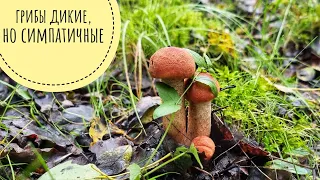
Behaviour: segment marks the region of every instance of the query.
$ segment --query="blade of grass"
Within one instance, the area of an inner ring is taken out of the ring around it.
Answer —
[[[165,131],[165,132],[161,138],[159,142],[159,143],[156,148],[152,153],[148,160],[145,164],[145,167],[149,165],[153,158],[156,154],[158,150],[163,142],[170,128],[174,118],[174,115],[171,115],[173,116],[169,119],[169,123]],[[166,118],[165,116],[164,118]]]
[[[171,46],[171,44],[168,32],[164,23],[162,19],[159,15],[156,15],[156,16],[158,19],[163,29],[164,33],[166,37],[168,46]]]
[[[279,47],[278,48],[279,44],[279,43],[281,36],[282,33],[285,25],[286,24],[286,20],[289,13],[290,7],[291,9],[292,0],[290,0],[290,1],[286,9],[282,23],[278,33],[274,47],[272,53],[270,57],[270,60],[274,60],[273,59],[275,55],[278,51]]]
[[[137,111],[134,98],[134,94],[133,94],[129,77],[128,71],[128,67],[126,57],[126,48],[125,44],[126,30],[130,21],[126,21],[124,25],[122,39],[122,49],[123,57],[124,69],[126,77],[128,87],[130,95],[130,99],[135,113],[140,124],[146,136],[147,134],[144,128],[139,115]]]
[[[9,155],[7,155],[7,157],[10,167],[12,176],[12,180],[15,180],[15,175],[12,164],[11,165],[11,161]]]
[[[37,150],[36,148],[32,146],[32,150],[36,156],[38,160],[42,166],[46,171],[47,173],[48,171],[49,175],[51,178],[53,180],[55,179],[51,173],[46,163],[46,162],[41,155]]]
[[[183,152],[185,153],[182,153],[175,157],[167,161],[160,165],[148,172],[149,173],[144,174],[144,177],[146,177],[156,171],[168,164],[178,159],[186,154],[187,154],[187,152]]]

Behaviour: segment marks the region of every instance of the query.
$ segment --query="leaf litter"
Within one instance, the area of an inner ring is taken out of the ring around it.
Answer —
[[[37,105],[44,116],[31,116],[30,111],[26,108],[9,109],[4,116],[3,123],[6,129],[1,129],[0,136],[4,142],[11,142],[7,147],[0,145],[4,153],[2,157],[8,154],[15,163],[30,163],[37,159],[33,150],[33,146],[46,160],[51,173],[60,176],[62,169],[66,173],[77,173],[85,168],[89,175],[100,176],[121,174],[127,171],[134,172],[132,178],[141,176],[141,169],[158,144],[163,133],[163,129],[159,125],[160,119],[152,116],[154,111],[163,103],[158,96],[142,97],[137,104],[137,111],[146,129],[146,136],[142,132],[133,111],[129,113],[127,121],[115,123],[107,121],[103,118],[99,118],[94,115],[94,108],[85,104],[70,103],[66,108],[60,108],[56,103],[56,99],[47,94],[43,94]],[[228,127],[219,117],[213,114],[212,125],[213,133],[211,137],[219,148],[212,161],[204,164],[204,170],[199,171],[200,167],[190,155],[184,157],[183,166],[177,162],[166,165],[155,173],[165,173],[170,171],[181,172],[186,179],[197,179],[219,178],[226,179],[253,178],[254,176],[265,177],[263,173],[256,168],[262,166],[267,162],[272,162],[269,153],[263,149],[262,145],[257,143],[252,139],[247,139],[236,129]],[[298,169],[300,174],[310,173],[308,169],[300,166],[282,162],[278,160],[265,167],[264,173],[270,173],[269,169],[279,169],[277,176],[281,176],[282,169],[287,169],[291,172]],[[157,162],[168,153],[175,151],[178,146],[168,136],[150,163]],[[32,177],[39,177],[44,179],[50,176],[48,172],[41,176],[45,171],[41,173],[34,173]],[[174,102],[180,99],[174,95],[164,99],[167,103]],[[297,150],[291,154],[298,154],[303,157],[307,156],[306,152]],[[66,97],[60,96],[60,102],[66,101]],[[173,174],[169,176],[176,179],[177,175]],[[188,167],[192,171],[186,171],[184,167]],[[84,145],[80,149],[77,144]],[[82,178],[86,176],[79,173]],[[124,175],[120,178],[130,177]]]

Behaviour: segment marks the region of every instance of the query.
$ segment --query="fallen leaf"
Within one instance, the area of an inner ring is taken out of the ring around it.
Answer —
[[[46,93],[44,97],[42,97],[38,98],[38,97],[34,99],[35,103],[40,107],[40,111],[44,113],[48,113],[46,112],[53,110],[57,110],[58,108],[58,107],[55,102],[55,98],[53,97],[52,93]]]
[[[63,111],[63,117],[68,120],[77,123],[81,123],[90,122],[90,121],[94,116],[94,109],[90,106],[85,105],[81,105],[77,107],[74,107],[68,108]],[[66,121],[63,123],[71,123],[67,121]]]
[[[307,149],[301,148],[296,148],[298,149],[294,149],[290,151],[286,152],[286,154],[294,157],[300,157],[300,158],[309,156],[310,154],[310,153]]]
[[[0,82],[0,100],[2,101],[4,100],[8,97],[9,93],[8,95],[9,91],[8,86],[7,86],[4,84]]]
[[[101,155],[98,157],[97,158],[97,165],[101,170],[103,172],[107,174],[108,175],[112,175],[121,173],[123,171],[129,166],[132,155],[133,149],[132,151],[132,146],[128,145],[124,145],[126,146],[121,146],[111,150],[112,151],[106,151]]]
[[[95,169],[99,169],[94,164],[82,165],[74,164],[70,161],[63,163],[51,169],[40,177],[39,180],[47,180],[52,179],[52,177],[55,179],[71,180],[88,179],[95,179],[102,175]]]
[[[140,166],[134,163],[135,164],[131,164],[128,168],[128,169],[130,173],[130,180],[140,180],[141,176],[141,170]]]
[[[320,56],[320,38],[319,37],[312,43],[311,47],[312,49],[315,53],[316,54],[319,56]]]
[[[306,82],[313,81],[311,80],[315,79],[316,75],[316,72],[314,68],[310,67],[306,67],[297,71],[297,75],[298,79],[299,79]]]
[[[114,124],[111,122],[109,122],[109,126],[108,127],[110,128],[110,132],[113,136],[113,134],[122,135],[126,137],[127,139],[132,140],[132,138],[127,135],[125,131],[119,128]]]
[[[94,117],[94,110],[91,106],[85,105],[81,105],[76,107],[67,108],[62,112],[58,111],[54,111],[50,113],[49,117],[49,121],[52,122],[61,128],[63,131],[74,134],[79,135],[85,132],[87,132],[87,126],[90,126],[90,122]]]
[[[264,150],[263,148],[256,144],[254,144],[250,141],[242,140],[239,144],[243,151],[253,156],[268,156],[270,153]]]
[[[215,172],[217,172],[217,173],[224,170],[225,169],[232,164],[232,161],[233,163],[236,159],[236,155],[229,153],[231,152],[226,152],[226,155],[222,157],[220,161],[218,161],[216,165],[214,167]]]
[[[28,145],[22,148],[17,144],[15,143],[10,143],[4,151],[0,155],[0,157],[3,157],[8,154],[11,160],[12,161],[16,163],[29,163],[35,160],[36,158],[36,156],[33,150],[32,151],[32,146]],[[57,150],[53,148],[42,148],[44,149],[35,148],[35,150],[39,152],[43,157],[48,157],[52,154],[57,152]]]
[[[129,141],[122,137],[118,137],[120,138],[111,138],[105,141],[99,141],[95,144],[89,148],[90,151],[96,154],[97,160],[96,164],[103,172],[109,175],[117,174],[121,172],[127,168],[129,166],[131,159],[133,151],[131,144]]]
[[[153,115],[156,108],[157,107],[153,107],[149,109],[144,113],[144,114],[141,119],[142,124],[147,124],[153,121]]]
[[[144,97],[140,99],[136,106],[137,110],[140,115],[140,113],[142,114],[152,107],[153,107],[157,106],[161,104],[161,98],[157,96],[153,97],[149,96],[145,97]]]
[[[23,135],[34,140],[36,142],[41,146],[43,144],[50,142],[52,143],[51,147],[52,146],[56,145],[61,147],[64,148],[68,146],[73,144],[73,138],[69,135],[66,134],[62,135],[58,130],[54,128],[50,125],[45,126],[42,128],[38,127],[33,121],[27,128],[22,131]]]
[[[320,88],[298,88],[288,87],[278,84],[274,84],[271,80],[266,77],[262,75],[259,75],[267,81],[267,83],[276,88],[280,91],[284,92],[285,93],[295,93],[297,91],[320,91]]]
[[[77,142],[77,143],[83,147],[89,147],[92,141],[92,139],[89,134],[90,133],[84,133],[82,134],[81,134],[75,138]]]
[[[287,171],[294,174],[305,175],[312,173],[313,172],[309,169],[305,168],[301,166],[295,165],[300,163],[296,160],[290,159],[292,158],[288,158],[284,160],[286,161],[279,160],[281,159],[274,160],[270,162],[268,162],[272,164],[266,167],[268,168],[278,170],[282,170]]]
[[[53,147],[56,145],[62,148],[66,148],[68,146],[73,144],[73,139],[70,135],[66,134],[62,135],[57,128],[52,126],[44,121],[39,117],[37,118],[39,123],[43,125],[40,127],[38,123],[35,121],[30,120],[29,113],[27,109],[23,108],[19,108],[17,109],[12,109],[8,110],[5,114],[6,120],[3,120],[3,124],[8,128],[8,132],[10,136],[15,137],[19,141],[18,145],[23,148],[26,144],[27,140],[37,143],[39,147],[45,146],[48,147]]]
[[[107,133],[107,129],[105,124],[100,118],[96,117],[92,119],[90,128],[89,129],[89,134],[93,141],[91,142],[90,146],[94,146],[93,145],[100,140],[102,140],[102,137]]]
[[[272,85],[280,91],[286,93],[294,93],[295,91],[291,88],[281,85],[277,84],[274,84]]]
[[[146,97],[142,97],[136,105],[136,109],[139,116],[143,124],[146,124],[152,121],[153,119],[153,110],[161,104],[161,98],[157,96],[153,97],[149,96]],[[129,116],[128,121],[128,127],[133,127],[140,126],[140,124],[138,120],[134,111],[132,111]],[[151,118],[150,116],[151,113]]]
[[[73,107],[74,105],[71,101],[67,99],[67,95],[64,93],[56,93],[54,94],[57,101],[58,101],[60,106],[65,109],[66,108]]]
[[[138,146],[137,146],[135,147],[134,148],[133,154],[132,158],[131,163],[133,163],[137,164],[142,167],[144,166],[150,156],[151,156],[154,149],[148,149],[142,148]],[[153,159],[157,160],[160,158],[154,158]],[[160,156],[155,156],[158,157]],[[154,162],[153,160],[152,162]]]
[[[143,146],[145,145],[149,148],[155,148],[158,144],[163,133],[162,129],[158,129],[161,128],[155,124],[150,124],[150,125],[146,127],[146,134],[142,133],[139,137],[134,140],[135,144],[139,144]],[[165,143],[168,142],[167,140]]]
[[[132,144],[132,143],[123,137],[118,137],[116,138],[111,138],[107,140],[101,141],[99,141],[95,144],[89,148],[90,151],[98,156],[102,155],[104,152],[113,150],[114,149],[118,147]]]
[[[256,9],[257,0],[238,0],[240,1],[236,1],[237,7],[243,11],[247,13],[253,13],[257,10]]]
[[[5,144],[7,140],[8,134],[7,132],[2,130],[1,128],[0,130],[0,145]]]
[[[254,156],[258,156],[267,157],[270,153],[266,151],[257,143],[254,140],[245,138],[243,134],[235,128],[231,128],[227,126],[228,125],[221,121],[217,117],[214,113],[212,117],[214,118],[213,122],[214,122],[212,131],[215,132],[212,139],[216,142],[222,143],[220,142],[222,141],[226,142],[230,142],[230,146],[234,146],[237,142],[240,148],[241,147],[244,152],[250,155]],[[227,148],[229,147],[225,147],[223,148]]]

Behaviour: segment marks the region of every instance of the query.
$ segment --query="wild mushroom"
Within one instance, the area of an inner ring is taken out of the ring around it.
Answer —
[[[189,139],[193,139],[199,136],[210,136],[211,130],[211,101],[216,97],[209,86],[200,82],[196,81],[191,86],[188,91],[186,95],[186,99],[189,101],[188,116],[188,135]],[[220,87],[218,82],[208,73],[200,73],[197,77],[199,78],[203,77],[213,81],[215,84],[217,88],[217,92],[221,91],[220,90]]]
[[[206,136],[198,136],[192,140],[192,142],[198,151],[199,153],[203,153],[204,155],[204,160],[208,161],[209,160],[211,159],[215,152],[215,144],[212,140],[212,139]]]
[[[181,97],[184,92],[184,79],[189,78],[193,76],[195,72],[195,62],[191,54],[190,54],[185,50],[181,48],[173,47],[166,47],[159,50],[151,57],[149,66],[149,70],[150,74],[153,78],[158,78],[163,80],[161,81],[172,87],[177,91]],[[188,140],[186,134],[186,121],[185,102],[183,96],[181,99],[181,106],[180,110],[175,113],[173,122],[171,128],[168,133],[175,141],[181,144],[187,144]],[[163,122],[164,128],[167,128],[171,115],[163,118]]]

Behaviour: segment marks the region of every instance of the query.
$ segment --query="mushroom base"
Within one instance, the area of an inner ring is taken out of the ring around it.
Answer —
[[[181,98],[181,106],[180,110],[173,114],[163,117],[163,126],[165,130],[168,126],[170,122],[170,118],[174,117],[174,118],[169,131],[168,130],[168,135],[178,143],[181,144],[185,145],[189,145],[190,144],[192,139],[190,141],[187,137],[186,122],[185,102],[184,98]],[[179,96],[182,96],[185,90],[184,87],[184,81],[182,80],[163,80],[163,82],[172,87],[178,92]]]
[[[189,104],[188,113],[188,137],[189,139],[193,139],[199,136],[205,136],[210,137],[211,129],[211,101],[207,102],[199,103],[194,103],[190,102]]]

